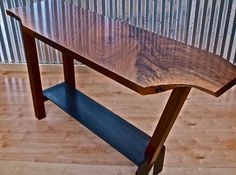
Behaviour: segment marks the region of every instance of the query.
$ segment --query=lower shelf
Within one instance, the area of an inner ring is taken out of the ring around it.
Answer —
[[[66,112],[101,138],[137,165],[142,164],[145,160],[144,152],[150,140],[150,136],[145,133],[101,105],[79,91],[73,88],[64,82],[53,87],[49,88],[44,91],[44,96],[45,96]]]

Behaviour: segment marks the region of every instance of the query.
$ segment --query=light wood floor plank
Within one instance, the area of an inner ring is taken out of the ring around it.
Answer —
[[[31,101],[30,88],[27,73],[24,65],[0,65],[0,175],[30,175],[36,173],[43,175],[52,174],[78,174],[114,174],[121,175],[134,174],[135,170],[135,166],[128,160],[85,128],[72,119],[60,109],[50,102],[46,102],[47,118],[41,121],[34,118],[33,106]],[[224,174],[231,175],[236,175],[236,86],[219,98],[212,97],[198,90],[192,90],[184,107],[167,141],[166,145],[167,149],[163,174],[174,175],[196,175],[200,174],[207,175],[220,175]],[[159,119],[161,113],[169,96],[170,92],[147,96],[142,96],[95,72],[84,66],[78,66],[76,69],[76,75],[77,87],[83,92],[90,96],[116,113],[151,135]],[[63,81],[62,66],[41,66],[43,82],[45,88]]]

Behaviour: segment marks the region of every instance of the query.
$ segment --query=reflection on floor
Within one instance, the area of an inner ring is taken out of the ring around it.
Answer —
[[[28,77],[24,66],[20,65],[7,68],[2,68],[0,64],[0,175],[33,175],[37,174],[46,175],[51,174],[68,175],[90,175],[95,174],[120,175],[135,174],[136,167],[128,160],[113,149],[50,102],[46,102],[47,118],[40,121],[34,118],[34,114],[31,99]],[[220,175],[224,174],[231,175],[236,175],[236,86],[219,98],[215,98],[197,90],[193,89],[167,141],[166,145],[167,149],[165,161],[163,175],[183,175],[187,174]],[[80,90],[115,112],[146,132],[151,135],[156,125],[160,115],[167,100],[169,92],[148,96],[142,96],[95,72],[84,66],[80,66],[76,68],[77,86]],[[43,87],[48,87],[63,81],[62,71],[61,66],[42,66]]]

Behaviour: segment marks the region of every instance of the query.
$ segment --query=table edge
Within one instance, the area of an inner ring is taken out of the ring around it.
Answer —
[[[217,91],[215,92],[203,87],[190,84],[162,84],[155,86],[150,86],[144,87],[137,84],[107,69],[106,68],[99,65],[72,51],[59,44],[36,32],[23,25],[21,18],[11,11],[13,9],[10,9],[6,10],[7,15],[8,15],[14,18],[21,23],[22,32],[25,32],[49,45],[62,52],[66,52],[66,54],[68,54],[78,61],[97,71],[102,74],[118,82],[126,87],[127,87],[142,95],[146,95],[159,93],[163,92],[180,87],[192,87],[198,89],[214,96],[217,97],[221,96],[224,93],[236,84],[236,77],[229,82]]]

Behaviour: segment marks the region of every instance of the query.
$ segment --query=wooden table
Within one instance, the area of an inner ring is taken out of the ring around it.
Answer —
[[[164,37],[156,34],[112,19],[81,8],[79,8],[62,0],[47,0],[6,11],[8,14],[20,21],[21,25],[33,100],[35,114],[38,119],[42,119],[46,116],[44,104],[45,100],[50,100],[70,115],[104,140],[138,166],[136,173],[138,175],[147,175],[154,165],[154,175],[162,171],[165,149],[164,143],[192,87],[197,88],[207,93],[217,97],[221,95],[236,84],[236,67],[220,57],[210,53]],[[154,94],[173,89],[156,129],[151,137],[131,124],[85,95],[76,89],[75,85],[74,66],[74,59],[79,61],[108,77],[133,90],[143,95]],[[35,37],[40,40],[57,49],[62,52],[65,82],[58,84],[43,91],[42,88],[35,41]]]

